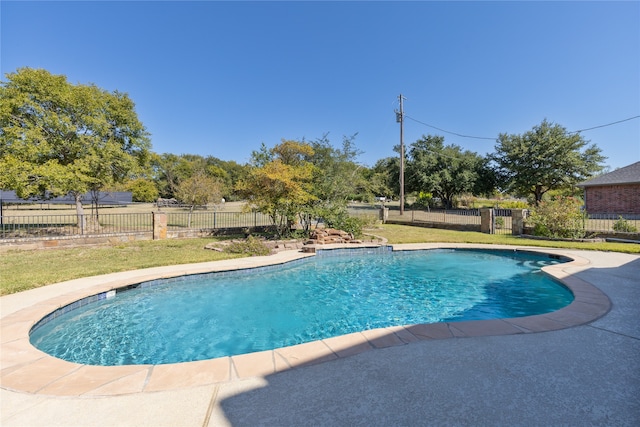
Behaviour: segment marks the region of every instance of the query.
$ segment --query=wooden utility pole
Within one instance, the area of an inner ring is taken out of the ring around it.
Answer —
[[[401,93],[399,96],[399,111],[396,115],[397,122],[401,123],[400,124],[400,178],[400,215],[404,215],[404,159],[405,161],[404,148],[403,129],[404,117],[403,102],[404,98]]]

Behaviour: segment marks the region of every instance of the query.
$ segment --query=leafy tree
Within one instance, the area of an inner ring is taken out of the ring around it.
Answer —
[[[444,145],[444,137],[427,135],[410,145],[408,162],[406,169],[406,183],[408,191],[423,192],[430,192],[436,197],[440,198],[445,208],[452,208],[454,197],[467,192],[472,192],[478,178],[478,173],[483,163],[483,158],[477,154],[469,151],[464,151],[457,145]]]
[[[343,223],[348,216],[347,206],[349,201],[361,197],[360,195],[366,192],[367,184],[363,173],[365,168],[355,162],[360,153],[355,146],[354,141],[356,135],[343,138],[342,148],[333,148],[326,134],[321,138],[310,143],[314,154],[307,159],[315,166],[312,189],[315,199],[307,212],[307,216],[303,222],[306,225],[310,225],[312,217],[325,219],[329,226],[336,227]]]
[[[223,197],[229,200],[238,199],[234,192],[235,183],[247,174],[247,167],[239,164],[233,161],[224,161],[212,156],[203,157],[199,155],[187,154],[178,155],[169,153],[164,154],[155,156],[152,162],[154,171],[154,179],[160,191],[160,195],[165,198],[177,197],[175,193],[180,182],[192,176],[196,173],[203,173],[212,178],[219,180],[222,185],[221,189]]]
[[[498,185],[498,181],[495,172],[491,166],[491,156],[481,157],[476,164],[476,178],[471,193],[477,196],[486,196],[490,197],[494,195]]]
[[[159,193],[157,188],[153,181],[143,178],[137,178],[126,183],[125,187],[127,191],[131,191],[132,195],[132,200],[135,202],[145,202],[147,203],[154,202],[158,199]]]
[[[246,164],[242,165],[234,161],[227,161],[216,159],[210,164],[218,166],[225,172],[224,180],[225,184],[223,196],[228,200],[237,200],[241,197],[235,192],[236,183],[243,179],[247,176],[250,167]],[[209,158],[207,162],[211,162]]]
[[[491,157],[495,165],[495,169],[504,189],[521,196],[532,195],[536,205],[541,201],[544,194],[551,190],[571,188],[576,184],[588,178],[602,169],[601,163],[604,159],[599,148],[594,145],[587,146],[588,142],[579,133],[570,133],[563,127],[545,120],[522,135],[500,134],[495,148],[495,152]]]
[[[400,169],[399,157],[389,157],[378,160],[374,166],[364,174],[367,180],[369,192],[375,197],[383,196],[388,198],[399,197]]]
[[[259,210],[270,215],[280,234],[288,232],[289,224],[297,219],[307,233],[310,229],[313,218],[322,218],[329,226],[357,228],[356,222],[350,222],[347,207],[348,201],[365,192],[367,184],[363,172],[367,169],[356,163],[356,159],[359,153],[354,144],[355,136],[343,138],[342,148],[336,148],[331,145],[327,135],[323,137],[311,142],[286,140],[269,150],[263,143],[259,150],[253,153],[252,160],[254,168],[250,171],[250,179],[243,181],[243,192],[247,194],[247,187],[252,188],[251,194],[252,202]],[[257,198],[256,189],[261,189],[262,194]]]
[[[133,101],[125,93],[105,91],[94,85],[70,84],[64,75],[54,75],[43,69],[22,68],[13,73],[6,74],[7,81],[2,82],[0,86],[0,187],[15,190],[19,197],[52,197],[69,194],[74,195],[80,228],[84,231],[85,221],[82,205],[82,195],[90,191],[96,193],[101,189],[123,181],[140,169],[147,161],[150,145],[148,134],[136,114]]]
[[[184,180],[177,186],[176,193],[176,198],[184,204],[189,206],[188,227],[191,227],[191,217],[193,210],[196,206],[203,206],[213,202],[220,202],[222,195],[222,186],[220,181],[206,175],[203,171],[199,171],[190,177]]]
[[[270,150],[263,144],[260,150],[253,153],[252,158],[253,165],[250,169],[248,175],[237,184],[236,188],[249,202],[248,206],[269,216],[279,236],[288,234],[295,219],[315,198],[311,190],[314,167],[306,158],[313,155],[313,150],[309,144],[296,141],[284,140]]]
[[[198,158],[193,155],[178,155],[170,153],[164,153],[154,157],[152,162],[155,173],[155,180],[160,192],[160,196],[166,198],[171,198],[176,197],[176,192],[180,183],[192,176],[195,172],[204,170],[205,166],[202,158]]]

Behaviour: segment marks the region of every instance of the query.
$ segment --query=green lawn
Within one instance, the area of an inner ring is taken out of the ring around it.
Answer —
[[[640,254],[640,244],[600,242],[596,243],[586,242],[572,242],[537,240],[523,238],[510,235],[492,235],[476,232],[464,232],[440,229],[416,227],[390,224],[386,224],[377,229],[369,230],[364,232],[387,238],[390,243],[428,243],[433,242],[456,243],[471,243],[498,244],[576,249],[585,250],[594,250]]]
[[[223,253],[204,249],[205,245],[217,239],[176,239],[157,241],[142,241],[112,246],[88,247],[65,249],[29,250],[13,250],[0,254],[0,296],[63,281],[83,277],[136,269],[176,264],[194,263],[219,260],[239,257],[240,255]]]
[[[227,254],[203,249],[206,244],[217,239],[202,239],[168,240],[135,242],[114,246],[90,247],[67,249],[33,250],[29,251],[13,250],[1,254],[0,271],[0,295],[5,295],[62,281],[83,277],[142,268],[219,260],[239,257],[240,255]],[[633,253],[640,253],[640,244],[555,242],[523,239],[518,237],[446,230],[387,224],[365,232],[387,238],[390,243],[413,243],[428,242],[505,244],[610,251]]]

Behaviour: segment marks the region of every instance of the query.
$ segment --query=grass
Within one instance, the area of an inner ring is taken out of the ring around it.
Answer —
[[[0,296],[77,278],[129,270],[167,265],[193,263],[242,257],[243,255],[216,252],[202,249],[205,245],[219,239],[197,239],[150,241],[135,242],[114,246],[22,251],[14,250],[3,253],[0,265]],[[390,243],[419,243],[423,242],[504,244],[511,245],[609,251],[640,254],[640,245],[617,243],[590,243],[529,240],[507,235],[491,235],[474,232],[466,232],[386,224],[366,232],[387,238]]]
[[[142,241],[113,246],[90,247],[43,250],[13,250],[2,254],[0,265],[0,296],[77,278],[150,267],[221,260],[241,257],[242,255],[224,253],[203,249],[206,244],[218,240],[209,238],[207,239],[176,239],[157,241]]]
[[[493,235],[476,232],[463,232],[450,230],[416,227],[390,224],[386,224],[378,228],[366,232],[387,238],[389,242],[398,244],[403,243],[470,243],[493,244],[560,248],[586,250],[592,250],[640,254],[640,245],[636,244],[604,242],[573,242],[538,240],[528,239],[510,235]]]

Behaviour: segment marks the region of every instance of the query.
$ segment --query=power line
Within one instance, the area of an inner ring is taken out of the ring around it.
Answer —
[[[578,130],[568,133],[578,133],[594,129],[601,128],[609,126],[628,121],[638,118],[640,118],[640,115],[635,115],[637,116],[629,117],[629,118],[613,122],[606,124],[601,125],[583,129]]]
[[[423,125],[440,131],[446,133],[454,135],[465,138],[479,139],[488,140],[496,140],[498,137],[482,137],[478,136],[466,135],[450,131],[445,130],[418,120],[410,116],[405,113],[403,116],[413,121]],[[635,119],[640,118],[640,114],[635,116],[609,123],[592,127],[587,128],[569,132],[570,134],[583,132],[591,130],[610,126],[628,121]]]
[[[495,140],[498,138],[494,137],[481,137],[477,136],[465,135],[454,132],[448,131],[437,127],[423,122],[404,114],[404,117],[426,126],[429,127],[433,128],[442,132],[458,136],[460,137],[478,139],[491,140]]]

